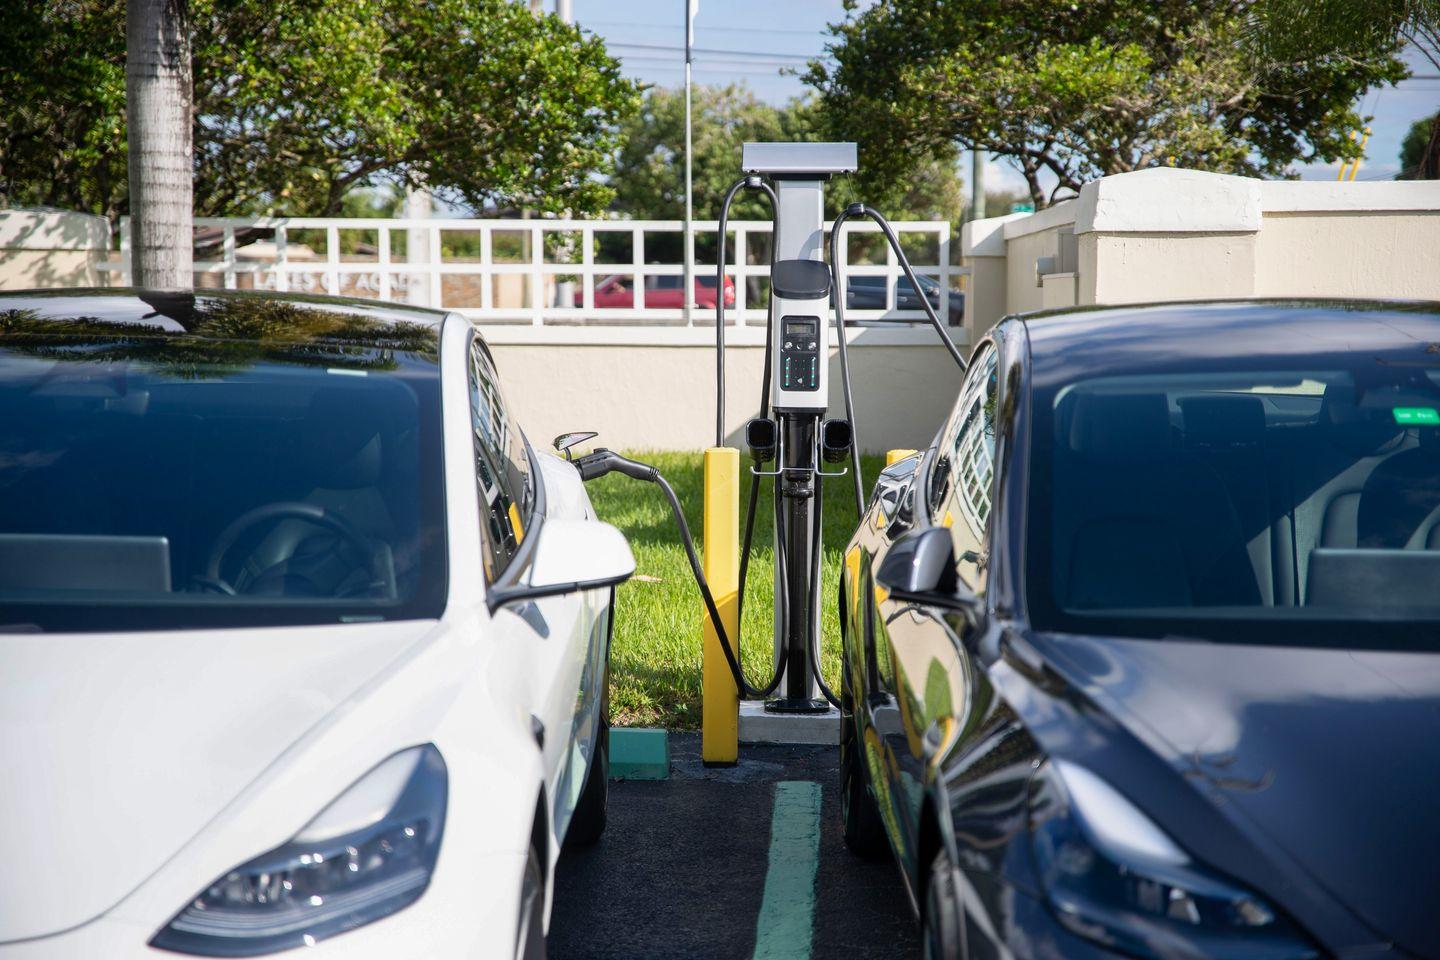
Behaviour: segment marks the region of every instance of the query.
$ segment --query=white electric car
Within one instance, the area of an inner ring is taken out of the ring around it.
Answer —
[[[267,955],[306,945],[314,958],[502,958],[543,956],[552,874],[562,841],[593,841],[604,827],[607,771],[606,672],[613,588],[634,570],[625,537],[596,519],[574,467],[529,445],[506,407],[486,344],[462,317],[363,302],[254,295],[90,291],[0,296],[0,824],[0,959]]]

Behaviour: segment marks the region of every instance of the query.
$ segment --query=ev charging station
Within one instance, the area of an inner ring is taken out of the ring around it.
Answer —
[[[659,486],[668,500],[705,607],[704,634],[702,758],[708,766],[736,763],[742,722],[746,740],[781,742],[835,742],[839,727],[838,700],[825,684],[819,668],[823,493],[823,478],[851,475],[857,515],[864,515],[864,495],[844,333],[844,280],[838,269],[842,226],[849,218],[868,217],[878,224],[913,289],[922,289],[892,227],[881,213],[861,203],[852,204],[829,225],[829,260],[827,264],[824,184],[834,175],[857,171],[856,143],[744,143],[741,176],[727,191],[720,209],[716,288],[724,290],[726,226],[730,205],[741,189],[765,193],[773,211],[771,286],[759,413],[745,424],[750,493],[742,540],[739,523],[740,451],[725,445],[724,298],[716,303],[716,442],[705,454],[704,563],[697,556],[683,511],[671,486],[656,468],[602,448],[572,461],[585,481],[616,471]],[[740,663],[739,623],[762,478],[772,478],[775,539],[774,667],[767,683],[749,684]],[[845,416],[830,419],[828,374],[832,312]],[[932,327],[962,372],[966,364],[926,297],[918,299]]]
[[[742,173],[764,176],[774,183],[775,201],[769,330],[773,420],[763,414],[746,424],[746,442],[756,463],[751,468],[754,476],[768,475],[774,478],[777,506],[776,590],[775,652],[781,666],[780,696],[762,704],[743,703],[740,711],[750,739],[787,739],[765,715],[802,717],[829,714],[819,731],[794,730],[793,737],[807,739],[837,729],[838,712],[818,695],[818,662],[821,591],[819,586],[821,486],[825,473],[822,461],[843,459],[851,446],[848,420],[828,420],[831,272],[825,261],[824,184],[832,176],[857,170],[857,149],[854,143],[745,143],[742,154]],[[777,468],[764,470],[773,456]]]

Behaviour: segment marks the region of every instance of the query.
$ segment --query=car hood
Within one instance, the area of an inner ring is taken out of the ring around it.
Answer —
[[[1266,834],[1379,934],[1424,957],[1440,959],[1440,886],[1434,861],[1440,846],[1435,743],[1440,742],[1440,654],[1275,647],[1166,640],[1119,640],[1051,636],[1058,666],[1105,704],[1107,711],[1149,741],[1135,725],[1143,725],[1174,749],[1169,759],[1177,770],[1220,787],[1224,801]]]
[[[0,874],[0,943],[50,934],[81,925],[111,908],[165,863],[290,746],[367,681],[435,626],[433,621],[297,628],[116,634],[0,635],[0,828],[6,834]]]

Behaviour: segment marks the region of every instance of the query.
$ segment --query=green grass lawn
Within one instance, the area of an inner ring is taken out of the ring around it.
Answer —
[[[611,665],[611,716],[616,725],[698,729],[701,715],[701,637],[703,605],[679,539],[678,530],[662,492],[656,486],[613,474],[589,484],[588,490],[600,518],[619,527],[629,539],[638,562],[636,577],[619,588]],[[742,657],[750,683],[760,684],[768,678],[773,659],[774,556],[771,479],[765,477],[760,488],[760,501],[742,612]],[[832,688],[838,681],[839,635],[835,598],[842,552],[856,525],[852,482],[849,476],[824,480],[824,551],[822,573],[822,671]],[[699,553],[702,549],[702,454],[637,451],[626,454],[656,466],[677,491]],[[863,459],[866,495],[883,465],[883,456],[868,456]],[[749,490],[749,459],[741,454],[741,535]]]

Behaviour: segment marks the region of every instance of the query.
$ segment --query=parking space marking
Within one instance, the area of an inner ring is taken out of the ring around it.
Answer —
[[[768,867],[761,906],[757,920],[754,960],[807,960],[811,956],[815,903],[815,884],[819,858],[821,797],[820,785],[812,781],[783,781],[776,784],[772,815],[772,828]]]

